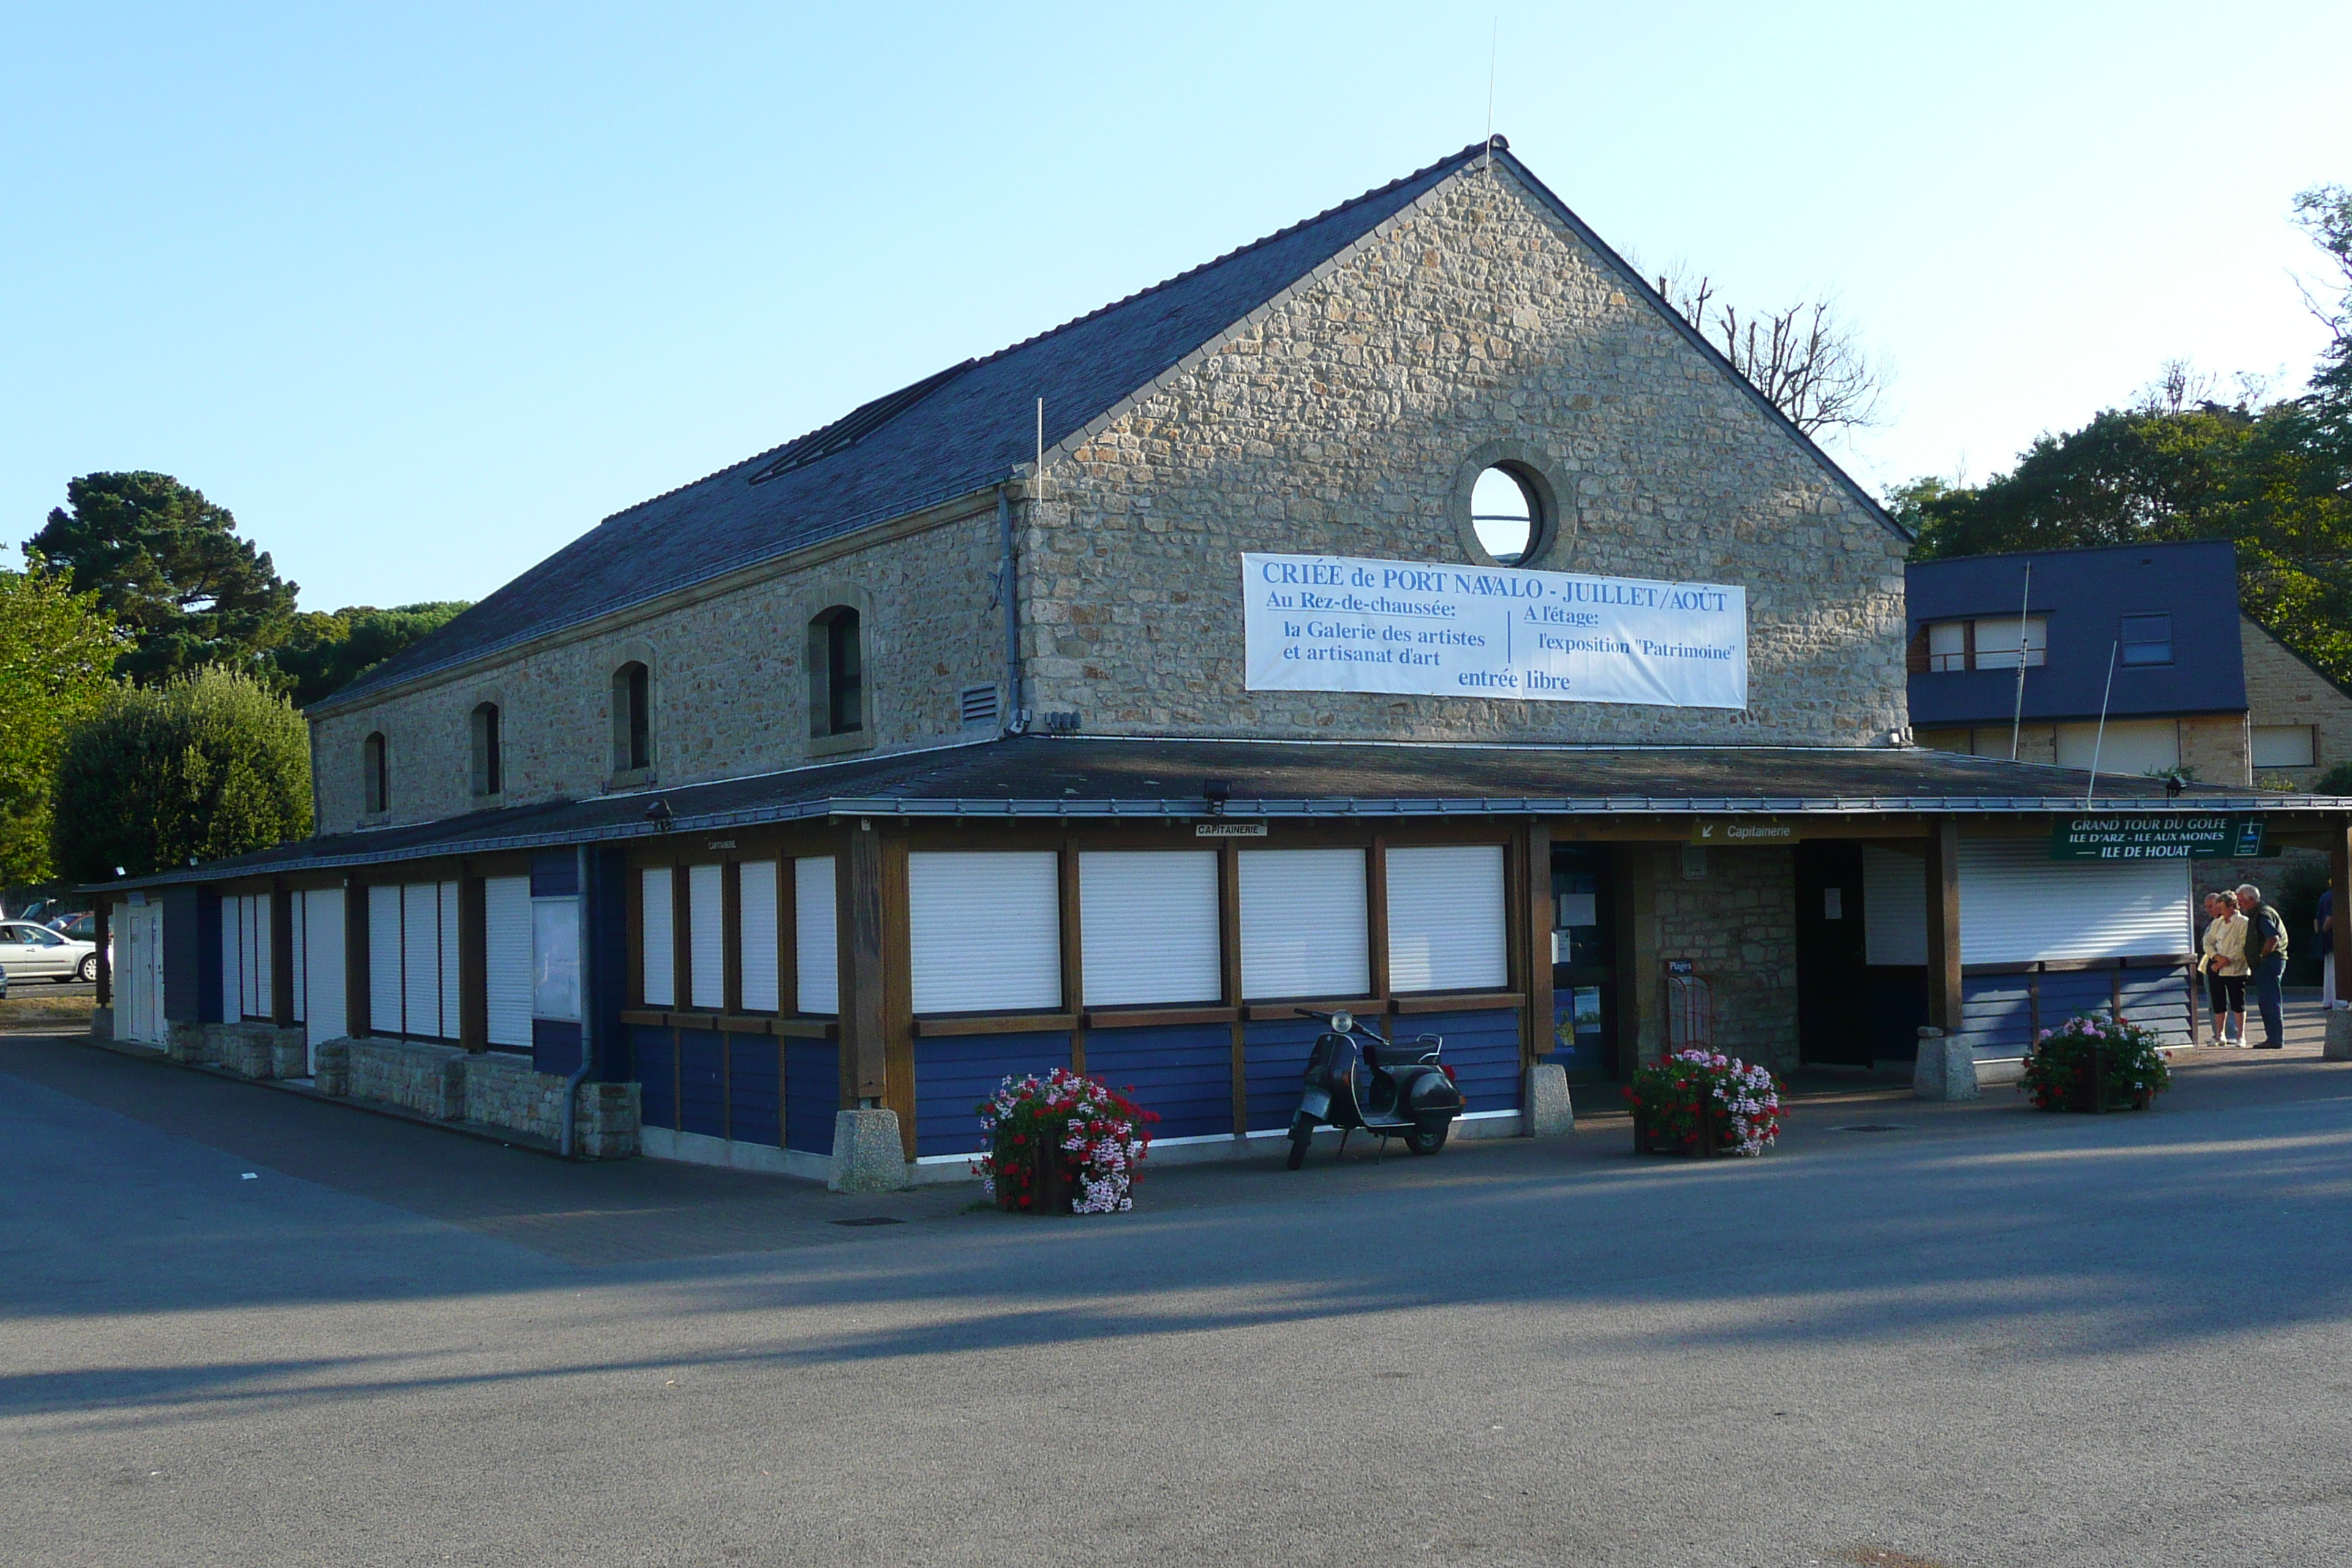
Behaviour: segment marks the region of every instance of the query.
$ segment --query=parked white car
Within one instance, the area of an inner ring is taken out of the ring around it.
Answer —
[[[41,978],[58,982],[90,981],[96,978],[97,951],[95,942],[70,939],[53,930],[25,921],[0,921],[0,968],[12,983]]]

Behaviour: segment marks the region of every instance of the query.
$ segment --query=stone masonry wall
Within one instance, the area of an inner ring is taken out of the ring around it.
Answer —
[[[391,808],[377,823],[405,823],[443,818],[472,809],[470,713],[482,700],[501,708],[505,805],[596,795],[611,783],[611,674],[627,661],[643,658],[651,668],[654,784],[675,785],[781,769],[812,760],[804,642],[809,616],[832,603],[860,603],[867,644],[864,676],[873,750],[895,749],[960,734],[958,690],[1003,681],[1003,620],[996,598],[999,528],[992,509],[892,542],[875,544],[703,601],[451,678],[444,683],[313,721],[319,831],[340,832],[365,824],[361,752],[365,735],[380,730],[387,738]]]
[[[2190,716],[2179,721],[2179,764],[2200,783],[2244,787],[2251,784],[2247,720],[2240,714]]]
[[[1034,710],[1077,710],[1087,731],[1729,743],[1873,743],[1906,721],[1903,542],[1856,502],[1784,431],[1501,169],[1447,181],[1321,279],[1280,300],[1048,467],[1046,496],[1024,530],[1024,649]],[[1239,555],[1244,551],[1321,552],[1423,562],[1465,562],[1463,476],[1498,454],[1535,466],[1559,494],[1560,530],[1530,565],[1635,577],[1741,584],[1748,591],[1751,686],[1746,712],[1586,703],[1245,690]]]
[[[1657,889],[1658,952],[1661,962],[1686,958],[1713,988],[1717,1048],[1783,1071],[1797,1066],[1799,1047],[1796,979],[1795,851],[1787,847],[1708,848],[1703,850],[1706,876],[1696,879],[1682,876],[1680,857],[1661,858],[1665,869]]]
[[[2314,767],[2291,769],[2262,768],[2259,773],[2307,790],[2327,768],[2352,759],[2352,700],[2250,620],[2241,616],[2242,648],[2249,706],[2249,722],[2253,725],[2308,724],[2316,727]]]
[[[463,1115],[465,1101],[465,1064],[467,1053],[460,1047],[373,1037],[352,1038],[348,1046],[348,1091],[352,1098],[381,1101],[443,1120],[457,1120]]]

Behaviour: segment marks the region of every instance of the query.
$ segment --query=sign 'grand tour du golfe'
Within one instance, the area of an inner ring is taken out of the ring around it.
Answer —
[[[1256,690],[1349,691],[1740,709],[1747,706],[1748,649],[1745,591],[1740,586],[1625,579],[1520,569],[1433,564],[1332,556],[1244,553],[1247,687]]]

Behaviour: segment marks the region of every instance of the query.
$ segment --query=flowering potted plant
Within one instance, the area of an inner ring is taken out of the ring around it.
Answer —
[[[2169,1088],[2170,1077],[2158,1035],[2125,1019],[2096,1012],[2075,1016],[2059,1027],[2042,1032],[2027,1059],[2018,1086],[2040,1110],[2094,1111],[2148,1108],[2155,1095]]]
[[[1131,1187],[1150,1140],[1146,1125],[1160,1119],[1097,1079],[1057,1067],[1045,1077],[1005,1078],[992,1099],[979,1105],[985,1151],[972,1165],[999,1208],[1042,1213],[1111,1213],[1132,1208]]]
[[[1708,1158],[1719,1153],[1757,1156],[1777,1142],[1781,1114],[1777,1083],[1768,1068],[1704,1048],[1691,1048],[1639,1070],[1624,1092],[1633,1110],[1636,1152],[1682,1152]]]

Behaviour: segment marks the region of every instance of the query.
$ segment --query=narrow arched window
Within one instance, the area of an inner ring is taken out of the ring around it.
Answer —
[[[388,810],[388,775],[385,738],[381,731],[370,733],[363,742],[362,757],[364,808],[370,816]]]
[[[503,788],[502,742],[499,708],[494,703],[483,702],[476,707],[471,715],[472,764],[472,791],[478,796],[499,795]]]
[[[809,623],[807,658],[810,684],[811,733],[817,738],[861,732],[866,728],[862,673],[863,661],[860,615],[854,607],[835,605],[821,612]]]
[[[651,766],[650,686],[648,667],[642,662],[634,661],[621,667],[612,677],[613,764],[615,772],[644,771]]]

